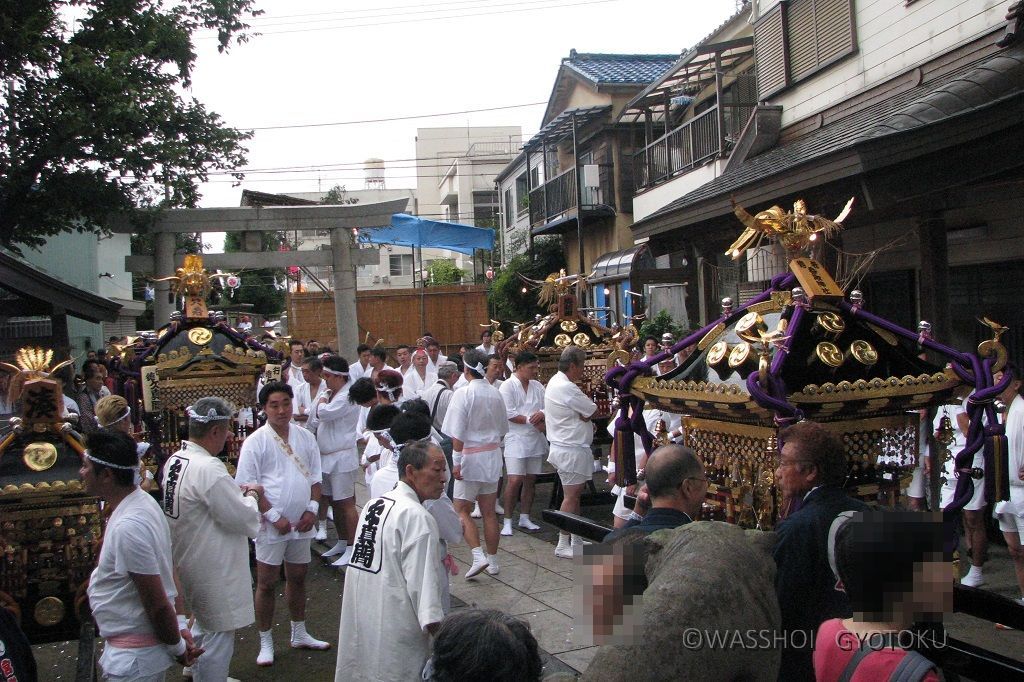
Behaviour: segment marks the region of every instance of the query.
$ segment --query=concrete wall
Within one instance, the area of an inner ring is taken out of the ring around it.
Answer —
[[[918,0],[909,5],[903,0],[855,0],[856,52],[848,57],[769,99],[769,104],[783,106],[783,126],[805,118],[904,72],[952,49],[1005,25],[1004,17],[1009,3],[1004,0]],[[778,4],[779,0],[759,0],[761,14]]]
[[[655,212],[670,203],[720,176],[726,162],[724,159],[712,162],[681,175],[669,181],[653,187],[634,197],[633,202],[633,221],[639,221]]]

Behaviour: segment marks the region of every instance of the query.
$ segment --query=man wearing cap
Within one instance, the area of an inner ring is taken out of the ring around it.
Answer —
[[[453,443],[453,458],[454,494],[456,510],[462,518],[466,542],[472,549],[473,563],[465,576],[470,579],[485,569],[493,576],[499,572],[497,553],[499,538],[499,528],[495,510],[499,478],[502,472],[501,440],[509,430],[505,404],[498,390],[485,379],[487,358],[482,352],[475,349],[466,352],[464,374],[469,384],[454,392],[441,430],[451,438]],[[471,517],[474,502],[478,502],[483,520],[486,555],[481,547],[479,532]]]
[[[195,619],[192,632],[196,645],[206,651],[192,666],[194,682],[225,682],[234,650],[234,631],[253,623],[255,618],[247,538],[255,538],[260,528],[261,513],[270,510],[261,486],[252,483],[239,487],[216,455],[223,450],[230,431],[233,408],[221,398],[207,397],[199,400],[187,410],[189,421],[188,438],[181,449],[168,459],[162,471],[163,507],[171,532],[173,558],[187,609]]]
[[[318,423],[316,437],[320,451],[323,480],[322,494],[330,497],[338,539],[336,545],[321,556],[326,557],[341,555],[334,565],[340,567],[347,564],[358,516],[355,506],[355,483],[359,465],[359,457],[357,451],[358,422],[360,413],[360,406],[352,402],[349,395],[349,365],[344,358],[334,355],[323,360],[323,375],[329,390],[321,397],[314,410],[315,416]]]
[[[547,438],[550,445],[548,460],[557,470],[563,489],[563,500],[559,510],[576,514],[580,513],[580,497],[585,483],[592,479],[594,458],[591,449],[594,428],[591,419],[598,407],[576,384],[583,376],[586,354],[584,350],[576,346],[568,346],[563,350],[558,363],[558,371],[549,381],[544,393],[544,412]],[[573,558],[573,547],[582,547],[582,538],[560,532],[555,554],[559,558]]]
[[[100,429],[90,434],[80,473],[85,491],[104,500],[109,516],[97,565],[90,577],[88,593],[91,610],[105,643],[100,665],[106,680],[163,680],[166,669],[176,662],[190,666],[202,651],[193,646],[190,633],[177,619],[175,605],[177,594],[173,574],[170,537],[167,523],[157,503],[134,483],[138,462],[134,441],[124,433]]]

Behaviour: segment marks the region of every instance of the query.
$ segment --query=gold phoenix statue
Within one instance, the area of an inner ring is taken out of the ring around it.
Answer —
[[[54,354],[53,350],[36,347],[23,347],[16,352],[15,359],[17,366],[4,362],[0,362],[0,368],[15,374],[9,386],[9,399],[12,403],[20,396],[23,385],[28,381],[41,378],[48,378],[66,366],[73,363],[73,359],[69,359],[50,367]]]
[[[201,256],[197,254],[187,254],[184,260],[183,267],[177,268],[174,276],[164,277],[151,280],[157,282],[169,281],[174,282],[173,286],[176,295],[204,299],[209,295],[212,290],[211,279],[216,278],[226,279],[233,273],[218,273],[210,274],[203,266],[203,261]]]
[[[851,198],[840,213],[833,221],[821,216],[807,213],[806,204],[801,198],[794,203],[793,212],[788,212],[776,205],[752,216],[744,208],[733,201],[734,213],[746,227],[742,234],[733,242],[725,253],[736,260],[748,249],[758,246],[765,237],[775,237],[787,251],[787,257],[791,259],[807,250],[811,243],[817,239],[820,232],[826,237],[833,235],[842,227],[842,223],[850,213],[855,199]]]

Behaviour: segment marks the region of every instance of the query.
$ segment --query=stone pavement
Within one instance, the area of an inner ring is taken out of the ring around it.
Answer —
[[[556,529],[540,520],[540,511],[547,505],[552,483],[538,486],[532,517],[543,529],[532,535],[516,530],[512,538],[502,537],[499,545],[500,575],[493,576],[483,573],[468,582],[463,575],[470,562],[470,551],[464,544],[450,548],[460,567],[460,575],[451,578],[453,609],[471,606],[500,609],[526,620],[544,652],[545,673],[584,671],[597,650],[580,639],[572,623],[580,598],[574,593],[573,562],[553,557]],[[231,674],[239,680],[280,680],[297,676],[305,680],[333,680],[336,649],[325,652],[295,651],[288,649],[289,620],[280,583],[274,628],[277,662],[269,669],[255,666],[258,638],[255,625],[238,632]],[[344,574],[315,556],[309,572],[307,622],[311,634],[337,645]],[[949,614],[945,621],[951,636],[1024,662],[1024,632],[996,630],[990,623],[959,614]],[[74,680],[75,642],[34,647],[43,680]],[[1004,547],[992,545],[985,571],[988,582],[985,588],[1010,597],[1016,596],[1016,583],[1011,563]],[[611,524],[611,505],[586,506],[583,513],[605,524]],[[367,499],[366,487],[357,485],[357,503],[361,506]],[[316,556],[334,542],[314,546]],[[603,476],[594,476],[598,490],[604,489]],[[180,679],[174,669],[167,680]]]

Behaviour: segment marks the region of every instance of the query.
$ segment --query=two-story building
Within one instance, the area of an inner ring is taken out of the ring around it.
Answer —
[[[684,64],[647,95],[632,102],[626,114],[657,110],[651,98],[662,97],[662,116],[673,117],[672,105],[689,107],[663,129],[690,142],[661,141],[662,148],[637,157],[640,168],[632,236],[658,256],[687,261],[700,290],[695,312],[704,320],[717,314],[720,295],[745,297],[785,264],[769,249],[755,250],[735,264],[724,250],[742,229],[733,212],[733,200],[753,212],[777,204],[786,208],[802,197],[812,212],[834,217],[851,196],[855,205],[842,233],[825,248],[822,258],[831,263],[844,286],[861,289],[871,309],[912,328],[920,317],[932,321],[937,337],[959,347],[970,347],[987,334],[974,319],[982,313],[1011,327],[1009,345],[1019,359],[1024,340],[1024,311],[1018,303],[1015,282],[1024,272],[1024,55],[1019,3],[989,0],[754,0],[694,51],[715,58],[716,99],[740,112],[731,126],[729,115],[715,114],[719,126],[710,146],[700,147],[697,125],[704,87],[692,81],[694,69]],[[752,107],[750,84],[740,84],[752,61],[757,88]]]
[[[628,293],[628,274],[635,252],[631,234],[633,183],[629,162],[642,133],[640,126],[615,123],[621,111],[636,94],[657,78],[678,59],[678,55],[592,54],[573,51],[562,60],[538,133],[525,143],[522,153],[497,177],[501,203],[503,250],[506,260],[537,236],[562,235],[569,271],[587,274],[597,270],[591,305],[606,309],[608,322],[615,321],[632,306]]]

